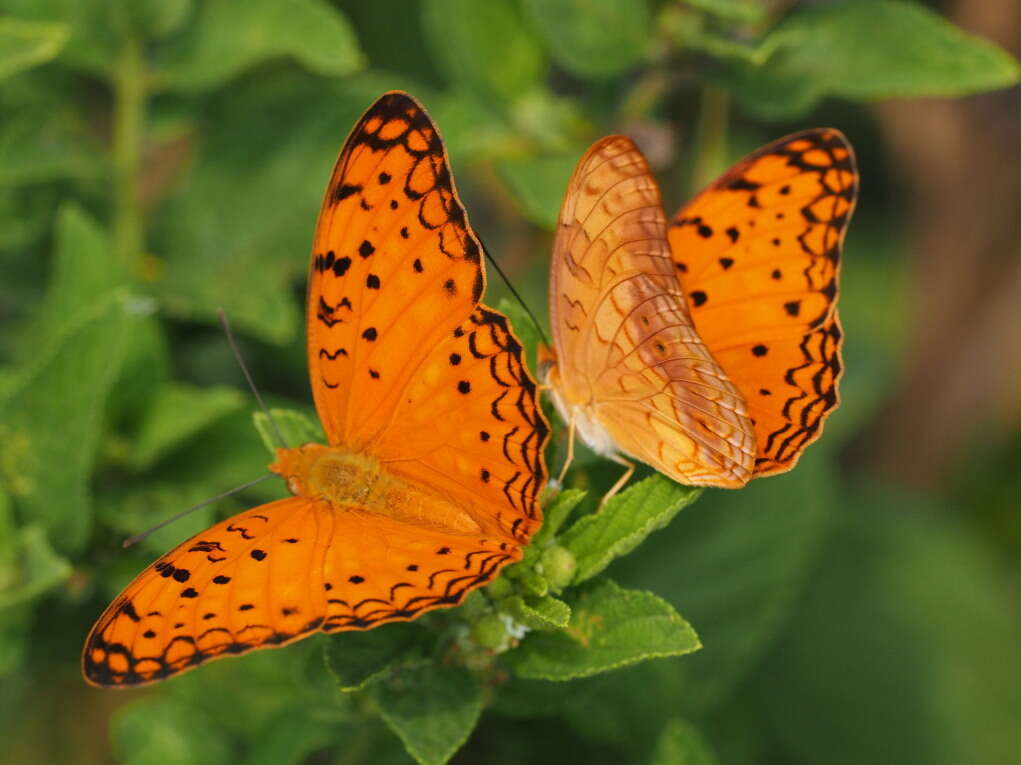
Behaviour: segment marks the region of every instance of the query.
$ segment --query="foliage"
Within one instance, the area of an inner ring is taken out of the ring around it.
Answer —
[[[749,0],[592,0],[257,1],[0,0],[0,608],[0,728],[17,762],[109,760],[131,763],[445,762],[453,757],[493,762],[588,760],[595,762],[1003,762],[1011,758],[1018,706],[1020,624],[997,560],[940,503],[851,479],[837,469],[837,450],[895,374],[897,339],[886,313],[899,246],[880,207],[866,200],[852,233],[843,315],[849,340],[845,401],[829,432],[793,472],[731,493],[698,491],[647,474],[595,512],[620,469],[581,450],[562,490],[545,497],[545,523],[522,561],[458,608],[365,632],[316,637],[286,648],[219,662],[137,694],[118,696],[84,687],[76,673],[81,640],[102,608],[140,567],[216,518],[282,494],[277,481],[258,484],[123,551],[117,543],[185,507],[259,475],[277,438],[264,414],[252,418],[242,379],[215,320],[223,306],[288,442],[319,438],[305,379],[301,319],[307,248],[320,196],[344,133],[367,105],[386,88],[406,88],[423,100],[442,129],[472,221],[533,309],[542,312],[546,255],[566,180],[590,140],[614,131],[644,136],[668,197],[721,170],[744,149],[784,133],[793,119],[834,120],[879,163],[864,105],[879,99],[973,94],[1017,83],[1018,62],[916,2],[890,0],[776,4]],[[515,302],[500,301],[533,359],[541,334]],[[556,473],[563,457],[562,423],[557,423],[547,461]],[[489,303],[504,293],[491,268]]]

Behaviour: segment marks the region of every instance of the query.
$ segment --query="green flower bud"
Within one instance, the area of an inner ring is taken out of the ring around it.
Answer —
[[[507,638],[504,622],[498,615],[491,613],[478,619],[471,627],[471,636],[476,645],[482,648],[490,650],[497,650],[503,646]]]
[[[569,585],[573,579],[577,568],[577,562],[572,553],[562,546],[554,545],[543,551],[540,560],[541,569],[552,590],[560,591]]]

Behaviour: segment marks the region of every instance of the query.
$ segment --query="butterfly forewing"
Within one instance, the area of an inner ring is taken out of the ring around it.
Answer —
[[[468,226],[465,211],[458,200],[440,134],[422,107],[407,94],[395,92],[382,96],[358,122],[345,143],[327,189],[314,238],[307,311],[310,376],[316,406],[331,443],[360,448],[372,442],[393,418],[394,410],[419,367],[432,349],[469,315],[486,288],[479,242]]]
[[[797,133],[766,146],[744,159],[682,209],[672,219],[668,233],[677,275],[687,298],[695,328],[721,366],[746,399],[757,437],[756,475],[782,472],[794,466],[803,449],[819,436],[824,420],[838,403],[842,337],[836,307],[842,243],[855,203],[858,183],[852,147],[837,130],[821,129]]]

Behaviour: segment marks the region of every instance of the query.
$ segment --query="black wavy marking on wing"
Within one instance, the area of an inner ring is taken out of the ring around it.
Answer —
[[[438,591],[413,596],[401,602],[392,597],[389,601],[377,598],[368,598],[350,607],[350,613],[329,615],[322,625],[322,630],[328,632],[349,629],[364,629],[392,621],[410,620],[425,612],[436,608],[456,605],[462,601],[466,594],[492,580],[504,564],[516,557],[508,553],[482,549],[467,553],[464,569],[470,573],[454,576],[441,583],[441,588],[437,589],[436,578],[442,574],[458,574],[458,569],[445,569],[434,572],[430,577],[429,589]],[[476,568],[471,561],[473,555],[489,553]],[[379,603],[379,607],[364,610],[365,606]]]
[[[797,455],[819,430],[825,415],[835,407],[838,400],[836,390],[842,369],[838,347],[843,334],[835,318],[831,325],[807,334],[803,337],[799,347],[804,357],[804,363],[788,370],[784,380],[792,386],[801,387],[795,376],[798,371],[818,366],[811,379],[812,393],[804,390],[786,400],[782,410],[782,415],[790,421],[768,435],[764,450],[770,457],[757,459],[756,463],[774,461],[782,464]],[[813,338],[819,338],[819,358],[811,346]],[[798,404],[804,402],[796,416],[792,412]]]
[[[252,641],[239,640],[238,635],[224,628],[214,628],[196,638],[191,636],[178,636],[171,640],[159,654],[134,656],[129,647],[119,642],[107,642],[99,631],[91,635],[84,652],[83,671],[90,680],[98,685],[115,686],[127,686],[148,683],[165,678],[202,663],[206,660],[227,654],[234,655],[241,654],[265,645],[281,645],[295,640],[319,629],[323,621],[322,617],[316,617],[294,632],[271,631],[266,637]],[[198,643],[204,637],[216,631],[224,632],[231,639],[209,649],[200,649]],[[190,654],[171,661],[167,658],[173,648],[181,643],[189,645],[194,651]],[[110,665],[110,657],[121,656],[126,666],[123,671],[116,671]],[[125,600],[117,607],[120,612],[127,613],[134,608],[130,600]],[[97,662],[90,657],[95,650],[101,650],[107,658]],[[239,633],[256,627],[263,630],[272,629],[266,625],[246,625]],[[156,666],[152,668],[138,669],[142,664]]]

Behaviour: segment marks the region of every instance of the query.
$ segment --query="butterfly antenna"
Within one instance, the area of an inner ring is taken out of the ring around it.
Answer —
[[[218,307],[216,311],[225,334],[229,345],[260,408],[270,423],[281,446],[287,449],[288,445],[277,423],[272,416],[266,406],[241,355],[239,348],[232,332],[231,326],[222,307]]]
[[[156,531],[189,514],[213,503],[257,484],[275,476],[272,472],[199,503],[167,519],[141,533],[128,538],[122,543],[122,547],[127,548],[143,540]]]
[[[491,254],[483,241],[482,245],[484,253],[487,259],[497,272],[514,297],[531,319],[543,342],[547,346],[551,345],[541,325],[530,308],[520,295]]]

